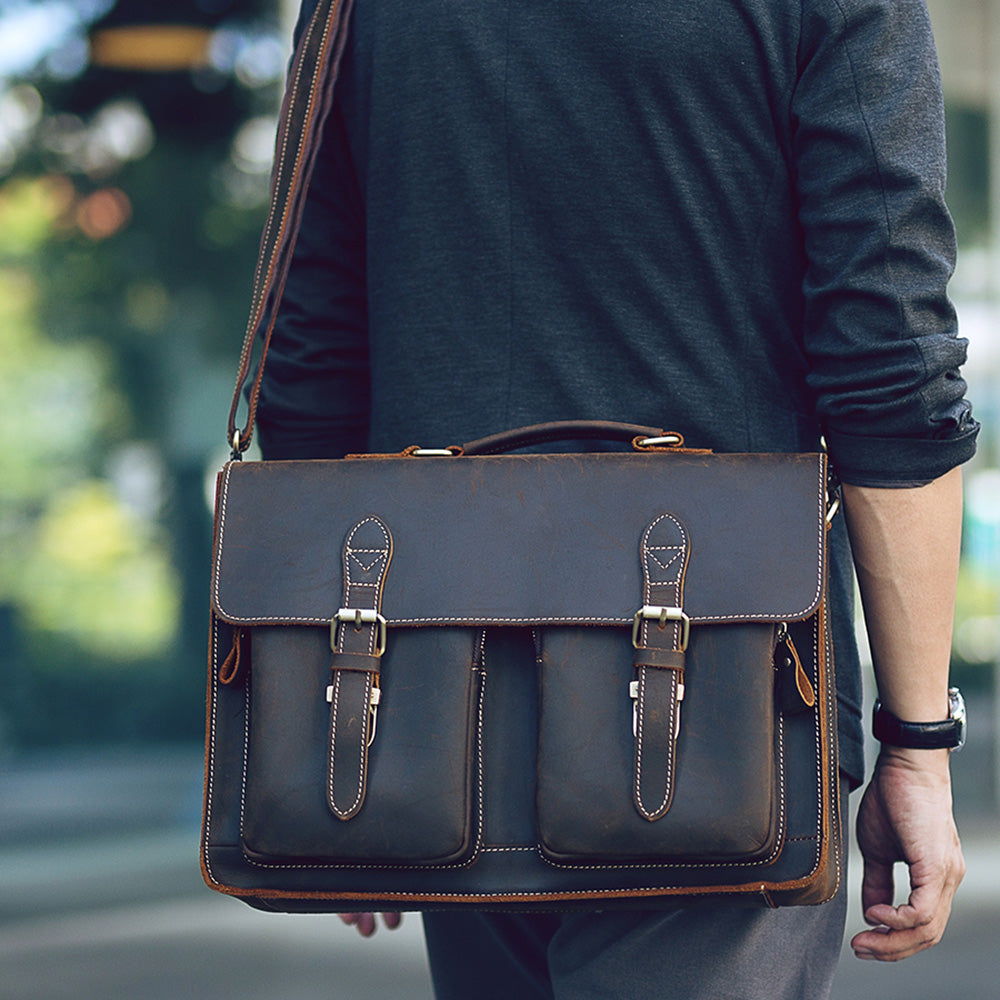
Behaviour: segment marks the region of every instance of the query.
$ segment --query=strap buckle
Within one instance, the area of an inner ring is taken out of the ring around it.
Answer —
[[[384,616],[371,609],[349,608],[341,608],[331,620],[331,630],[330,637],[331,649],[336,650],[336,635],[338,623],[353,624],[358,630],[364,624],[377,624],[378,628],[375,655],[380,656],[384,654],[387,644],[387,622]]]
[[[688,645],[690,634],[690,619],[684,612],[682,608],[643,605],[635,614],[633,622],[632,641],[634,648],[640,649],[639,640],[641,625],[644,620],[656,620],[660,629],[665,628],[667,621],[678,621],[682,623],[681,636],[679,647],[679,651],[685,651]]]

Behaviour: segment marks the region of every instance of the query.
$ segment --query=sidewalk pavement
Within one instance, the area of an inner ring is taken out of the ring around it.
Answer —
[[[432,1000],[417,916],[409,916],[400,932],[381,932],[366,942],[332,917],[265,914],[206,890],[198,872],[198,818],[201,800],[201,750],[195,746],[38,757],[0,766],[0,993],[4,1000],[105,1000],[175,1000],[178,995],[198,1000],[326,1000],[339,998],[393,1000]],[[1000,990],[1000,822],[976,788],[991,780],[982,774],[982,760],[964,759],[968,801],[958,801],[968,869],[944,943],[895,967],[856,961],[846,946],[833,1000],[936,1000],[961,994],[965,1000],[995,1000]],[[858,905],[861,862],[853,853],[849,865],[850,900],[847,939],[863,926]]]

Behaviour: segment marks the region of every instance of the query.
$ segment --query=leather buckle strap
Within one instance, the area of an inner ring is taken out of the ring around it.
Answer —
[[[330,681],[325,692],[330,709],[329,751],[327,781],[327,801],[332,812],[341,820],[348,820],[360,810],[365,798],[369,749],[374,737],[378,706],[381,698],[379,679],[381,659],[387,644],[386,620],[380,613],[383,588],[392,554],[392,539],[388,527],[376,516],[370,516],[357,523],[348,534],[343,547],[343,605],[331,620],[331,642]]]
[[[673,794],[677,739],[679,734],[681,705],[684,695],[684,661],[690,634],[690,622],[683,610],[683,588],[689,553],[688,535],[682,523],[670,513],[664,513],[647,527],[640,542],[640,559],[643,576],[643,605],[634,617],[633,634],[635,679],[630,683],[630,695],[633,699],[633,731],[635,745],[633,799],[637,811],[649,821],[658,820],[669,810]]]

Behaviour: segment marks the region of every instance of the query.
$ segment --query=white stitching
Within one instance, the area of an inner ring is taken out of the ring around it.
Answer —
[[[395,892],[371,893],[373,898],[433,898],[444,897],[476,899],[504,898],[518,896],[538,898],[606,895],[607,889],[539,892],[529,890],[500,893],[437,893]],[[211,869],[209,858],[210,837],[209,830],[213,807],[214,789],[213,784],[216,740],[218,684],[213,679],[212,687],[210,753],[203,855],[206,870],[216,885],[220,885]],[[217,571],[213,589],[220,618],[228,620],[221,607],[218,595],[222,545],[228,496],[229,468],[224,471],[220,513],[219,550],[216,561]],[[750,867],[769,863],[771,858],[753,862],[681,863],[664,864],[655,867],[706,868],[717,867]],[[779,780],[781,789],[779,823],[782,830],[785,819],[783,723],[779,714]],[[552,867],[578,869],[582,867],[597,869],[654,867],[647,864],[582,866],[557,864],[543,855],[541,845],[535,847],[544,862]],[[479,714],[479,775],[480,815],[479,828],[481,837],[483,819],[482,798],[482,703],[486,686],[481,691]],[[683,885],[631,887],[621,892],[689,892],[692,887]],[[817,775],[822,784],[821,734],[824,724],[816,712],[814,739],[817,750]],[[244,858],[249,864],[264,868],[370,867],[398,868],[403,866],[366,866],[350,865],[328,866],[304,865],[266,865]],[[813,623],[815,677],[819,675],[819,619],[817,614]],[[822,807],[818,805],[816,816],[819,828],[815,838],[817,865],[821,848]],[[213,678],[218,659],[218,624],[213,622]],[[506,621],[517,624],[543,623],[550,619],[489,619],[498,623]],[[424,866],[406,866],[415,869],[466,867],[475,860],[475,855],[460,865]],[[691,619],[697,621],[748,620],[745,615],[730,615],[717,618]],[[243,773],[245,798],[248,730],[245,724]],[[306,890],[301,894],[313,897],[338,896],[338,892],[318,893]],[[827,713],[832,710],[833,686],[827,683]],[[841,861],[839,852],[834,851],[838,885],[841,878]],[[291,620],[325,625],[328,619],[297,618]],[[628,624],[628,619],[595,619],[601,623]],[[759,891],[765,886],[747,885],[738,890],[744,892]],[[426,621],[422,619],[399,620],[392,624],[417,624]],[[276,617],[264,619],[245,618],[234,621],[285,621]],[[831,780],[836,780],[834,760],[830,754]],[[839,811],[835,807],[832,811],[832,822],[839,823]],[[555,619],[551,621],[568,621],[584,624],[577,619]],[[467,624],[466,620],[456,619],[447,623]],[[822,534],[819,541],[822,569]],[[821,488],[819,503],[822,511],[823,497]],[[506,850],[502,848],[487,848],[482,851]],[[286,896],[295,896],[296,892],[285,892]],[[244,703],[249,713],[249,698]],[[254,890],[247,890],[246,895],[254,895]],[[525,850],[531,848],[510,848],[510,850]],[[481,840],[477,845],[477,854],[480,848]],[[261,895],[270,895],[265,889]],[[481,675],[485,683],[485,670]],[[770,615],[763,620],[772,620]]]
[[[637,720],[637,757],[634,781],[635,802],[639,810],[647,820],[654,820],[663,814],[665,807],[670,800],[674,773],[674,753],[676,741],[674,737],[674,715],[676,711],[676,699],[677,671],[669,671],[671,719],[670,717],[671,737],[668,741],[665,787],[664,795],[658,807],[652,811],[648,811],[643,798],[641,786],[644,706],[646,679],[646,667],[640,667],[640,675]]]
[[[327,783],[329,806],[337,816],[342,814],[338,807],[334,788],[335,782],[334,774],[336,766],[336,733],[339,703],[339,693],[341,677],[341,673],[337,671],[334,678],[334,689],[330,712],[330,722],[328,734]]]
[[[377,516],[369,516],[355,524],[345,540],[343,561],[345,576],[345,590],[349,592],[353,585],[350,570],[350,561],[355,552],[368,553],[379,552],[381,556],[387,557],[391,551],[392,542],[386,526]],[[352,543],[355,536],[363,527],[370,524],[375,524],[382,535],[383,541],[383,547],[377,550],[368,548],[355,549]],[[368,572],[361,560],[356,560],[361,568]],[[372,584],[359,583],[358,586],[372,586]],[[377,559],[370,565],[374,566],[379,560]]]
[[[772,863],[780,852],[787,820],[786,811],[786,787],[784,761],[785,756],[783,716],[779,713],[777,717],[778,736],[779,822],[778,832],[772,852],[767,857],[753,861],[739,862],[728,861],[691,863],[676,862],[659,865],[640,864],[620,865],[590,865],[560,864],[541,854],[542,859],[552,867],[574,870],[581,869],[597,869],[668,867],[700,868],[723,867],[758,867]],[[817,805],[817,831],[807,839],[816,841],[817,847],[813,873],[819,861],[822,815],[821,806]],[[818,719],[814,729],[817,752],[817,771],[821,774],[821,757],[819,749],[821,724]],[[818,635],[818,619],[814,624],[814,630]],[[837,859],[838,871],[840,867],[839,854]]]
[[[573,889],[540,892],[529,888],[500,893],[494,892],[436,892],[414,891],[407,892],[371,891],[364,893],[362,898],[377,900],[394,899],[420,901],[439,898],[447,899],[489,900],[519,897],[531,902],[550,898],[568,900],[587,897],[638,899],[640,894],[675,893],[680,895],[717,894],[718,889],[681,884],[667,885],[616,887],[583,890]],[[346,890],[334,890],[314,892],[307,890],[300,891],[279,890],[259,892],[244,891],[243,895],[255,895],[261,898],[291,898],[342,899]],[[750,883],[735,888],[731,892],[758,893],[768,888],[767,884]],[[426,866],[426,870],[432,870],[434,866]]]
[[[358,565],[364,573],[370,573],[375,566],[385,557],[385,550],[379,552],[377,556],[366,565],[359,557],[360,550],[347,549],[348,554]]]
[[[211,636],[212,644],[212,656],[209,666],[211,681],[210,688],[210,729],[206,781],[206,806],[203,821],[202,846],[202,857],[206,871],[214,884],[220,884],[212,871],[209,853],[211,819],[213,810],[215,743],[218,686],[215,667],[218,660],[218,622],[213,615]]]
[[[336,750],[336,731],[339,712],[339,699],[341,674],[338,670],[334,686],[334,697],[332,706],[329,742],[329,773],[328,784],[331,808],[338,817],[349,818],[359,805],[365,790],[365,783],[364,779],[367,760],[367,715],[363,718],[363,723],[360,727],[360,740],[356,798],[348,807],[343,808],[338,805],[334,786],[334,777]],[[364,705],[370,705],[372,676],[369,672],[365,677]]]
[[[653,548],[647,548],[646,552],[648,556],[662,572],[666,573],[683,554],[684,551],[682,547],[673,546],[671,547],[661,546]],[[673,550],[673,555],[665,561],[653,553],[658,550],[668,551]],[[656,581],[665,584],[671,582],[670,580]]]
[[[446,626],[487,627],[497,625],[532,626],[537,625],[578,625],[582,627],[608,625],[632,627],[635,617],[599,616],[503,617],[436,617],[396,618],[386,615],[386,625],[392,627],[415,626]],[[726,622],[772,624],[804,620],[797,612],[768,612],[703,616],[689,615],[690,624],[720,624]],[[235,616],[225,611],[216,603],[216,609],[221,620],[228,624],[239,625],[259,625],[278,624],[301,625],[330,625],[330,616]]]
[[[244,747],[242,767],[242,781],[240,805],[240,824],[241,838],[244,827],[248,770],[248,765],[251,717],[251,708],[252,694],[251,690],[252,676],[248,671],[244,685],[244,730],[243,739]]]
[[[778,715],[779,737],[779,829],[775,850],[767,858],[746,862],[727,861],[688,863],[682,862],[588,865],[566,864],[557,862],[546,856],[540,844],[534,847],[482,848],[481,843],[483,821],[482,722],[486,674],[484,669],[481,676],[478,735],[479,776],[479,838],[470,858],[465,862],[440,865],[364,865],[352,864],[330,865],[278,865],[259,862],[244,855],[245,862],[254,867],[270,870],[329,869],[441,870],[469,867],[480,853],[534,850],[545,864],[556,869],[575,870],[625,870],[641,868],[660,868],[695,869],[760,867],[771,863],[783,839],[782,835],[786,819],[784,785],[784,746],[782,718]],[[372,892],[372,898],[426,898],[499,899],[517,896],[528,896],[539,899],[573,896],[585,897],[607,895],[608,888],[601,889],[541,892],[528,889],[503,893],[471,892]],[[650,885],[627,888],[611,887],[611,891],[620,890],[623,896],[630,892],[664,892],[689,893],[694,887],[682,884]],[[215,708],[218,686],[216,681],[213,685],[211,752],[213,766],[209,767],[208,814],[212,811],[216,716]],[[305,890],[301,893],[285,892],[288,897],[299,895],[311,898],[338,898],[339,891],[320,892]],[[204,845],[204,857],[206,868],[216,885],[222,885],[212,872],[208,856],[209,845],[208,822],[206,818]],[[821,723],[818,714],[814,729],[818,758],[818,776],[822,774],[819,752]],[[814,656],[818,655],[819,621],[813,622],[814,640]],[[218,629],[216,624],[213,633],[213,661],[218,659],[217,645]],[[739,892],[760,891],[760,886],[751,884],[738,888]],[[839,884],[841,877],[841,864],[839,852],[834,852]],[[820,853],[821,826],[814,838],[817,845],[816,864]],[[246,740],[244,740],[244,786],[246,779]],[[832,692],[828,684],[827,695],[828,708],[832,700]],[[816,821],[821,825],[822,813],[818,808]],[[245,895],[256,895],[255,890],[247,889]],[[819,662],[815,659],[817,680]],[[832,819],[839,821],[836,810]]]

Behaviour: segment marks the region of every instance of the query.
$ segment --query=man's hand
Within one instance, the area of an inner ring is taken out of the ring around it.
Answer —
[[[843,485],[843,499],[881,703],[897,717],[914,721],[945,719],[953,616],[959,561],[962,513],[961,470],[956,468],[922,487],[893,489]],[[944,933],[954,894],[966,870],[952,815],[948,750],[909,750],[885,747],[881,752],[858,814],[857,836],[864,859],[862,902],[866,920],[876,929],[856,935],[851,944],[858,958],[897,961],[938,942]],[[893,863],[902,862],[909,867],[910,893],[906,904],[893,906]]]
[[[369,912],[357,912],[355,913],[342,913],[338,915],[344,924],[355,926],[360,934],[366,938],[372,936],[377,928],[376,914]],[[386,928],[393,929],[399,927],[402,921],[402,914],[397,912],[385,912],[381,914]]]
[[[862,903],[865,919],[874,929],[857,934],[850,942],[858,959],[898,961],[937,943],[943,937],[954,895],[966,871],[953,815],[947,750],[907,750],[885,747],[881,751],[871,780],[863,796],[857,820],[857,838],[864,860]],[[894,907],[893,863],[903,862],[909,867],[910,893],[906,903]]]

